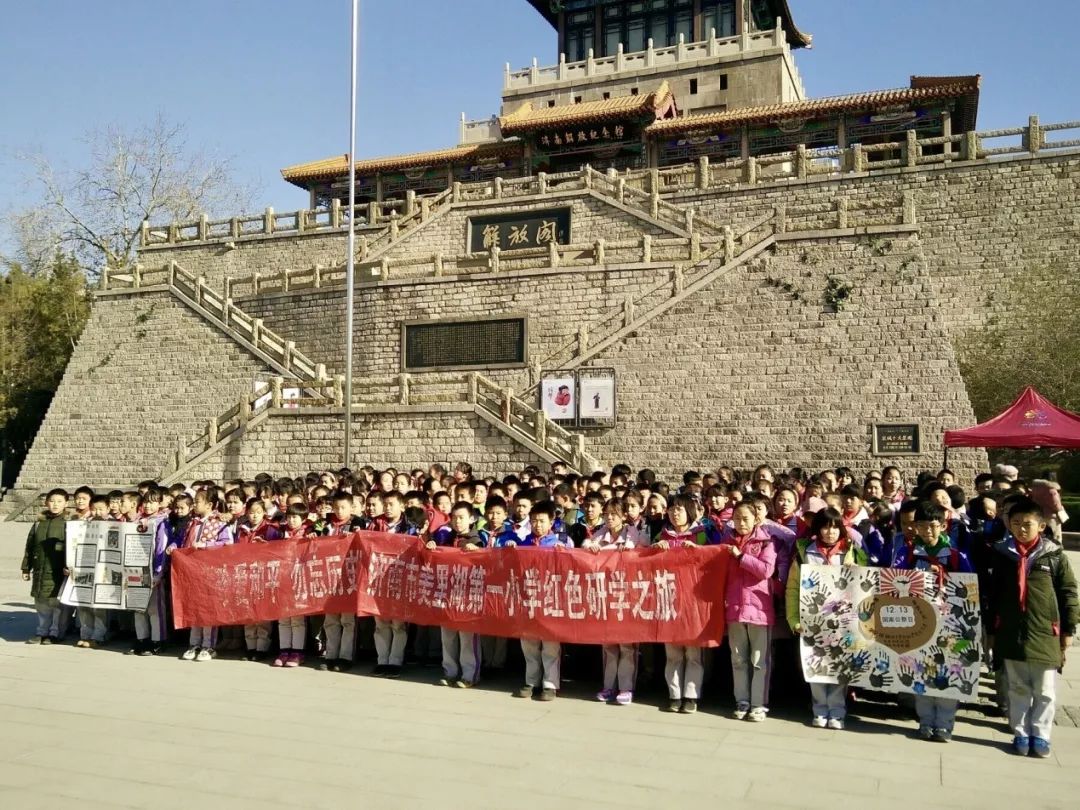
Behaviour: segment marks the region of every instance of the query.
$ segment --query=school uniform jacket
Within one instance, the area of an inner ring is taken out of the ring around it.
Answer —
[[[868,565],[866,552],[847,538],[840,541],[846,547],[842,550],[838,549],[828,558],[815,539],[804,539],[797,542],[794,555],[787,576],[785,591],[785,612],[788,623],[794,634],[796,625],[800,624],[800,601],[801,567],[805,565],[816,565],[853,566]]]
[[[24,574],[32,574],[31,585],[31,596],[35,599],[48,599],[58,597],[64,577],[63,571],[66,565],[66,520],[63,514],[55,515],[44,514],[32,525],[27,537],[21,569]]]
[[[642,536],[637,529],[629,525],[624,525],[623,529],[616,535],[612,535],[609,529],[606,525],[590,537],[588,542],[599,546],[600,550],[608,550],[629,549],[637,547],[644,547],[650,545],[647,537]]]
[[[738,546],[742,553],[729,568],[726,592],[726,621],[768,626],[773,624],[775,613],[771,582],[775,570],[776,558],[776,547],[769,533],[759,526],[754,529],[745,539],[738,538],[733,531],[726,534],[721,544]]]

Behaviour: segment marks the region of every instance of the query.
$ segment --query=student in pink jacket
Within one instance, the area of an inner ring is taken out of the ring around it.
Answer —
[[[755,511],[751,503],[739,503],[732,514],[733,526],[722,539],[722,545],[729,549],[734,561],[728,576],[726,596],[726,618],[732,665],[736,706],[734,717],[740,720],[746,718],[753,722],[763,722],[767,714],[767,690],[772,626],[774,618],[774,608],[770,581],[776,567],[776,548],[771,536],[764,527],[756,525]]]

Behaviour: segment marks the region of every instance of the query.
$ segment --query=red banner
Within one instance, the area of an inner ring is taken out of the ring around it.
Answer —
[[[586,644],[668,642],[712,647],[720,643],[724,629],[724,592],[729,556],[717,547],[671,550],[650,549],[594,554],[578,550],[538,548],[496,549],[472,552],[449,549],[428,550],[415,538],[364,532],[349,537],[268,543],[178,553],[173,560],[173,603],[177,626],[213,626],[242,624],[294,615],[350,611],[495,636],[537,638]]]

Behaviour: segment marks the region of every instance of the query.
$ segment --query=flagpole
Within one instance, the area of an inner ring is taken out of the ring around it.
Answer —
[[[345,380],[344,401],[344,467],[350,467],[351,447],[353,348],[355,227],[355,193],[356,175],[355,156],[356,134],[357,66],[357,49],[359,0],[352,0],[351,25],[351,59],[349,179],[348,235],[347,244],[345,322]]]

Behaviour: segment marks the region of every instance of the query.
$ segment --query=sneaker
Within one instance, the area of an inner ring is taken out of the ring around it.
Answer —
[[[157,655],[160,651],[160,645],[150,644],[145,646],[139,653],[140,656],[153,656]]]
[[[1035,736],[1031,739],[1031,756],[1038,758],[1046,758],[1050,757],[1051,751],[1050,741]]]
[[[196,660],[197,656],[201,651],[201,649],[196,647],[191,647],[181,655],[181,660],[191,661]]]
[[[932,735],[932,741],[940,743],[946,743],[950,742],[952,738],[952,734],[951,730],[943,729],[934,729]]]
[[[460,679],[454,682],[454,686],[459,689],[468,689],[472,687],[474,683]]]
[[[324,659],[322,659],[318,665],[317,669],[320,671],[330,671],[330,662]]]
[[[733,718],[740,721],[745,719],[749,713],[749,706],[745,704],[738,704],[733,714]]]
[[[747,718],[750,722],[762,722],[766,720],[767,716],[767,710],[763,707],[755,707],[749,711]]]
[[[617,705],[630,705],[633,700],[633,693],[630,691],[620,691],[616,696],[615,701]]]
[[[681,700],[677,699],[670,699],[667,704],[664,710],[670,713],[678,713],[681,708]]]
[[[615,699],[617,693],[612,689],[604,689],[596,694],[596,699],[598,702],[609,703]]]
[[[141,655],[146,645],[143,641],[137,640],[132,647],[125,651],[124,655]]]
[[[530,698],[534,695],[535,687],[528,685],[526,685],[516,690],[513,694],[514,697],[519,698]]]
[[[43,643],[44,637],[36,635],[27,639],[25,643],[30,644],[39,645]]]
[[[828,727],[828,719],[825,717],[815,716],[812,721],[812,727],[817,728],[823,729]]]
[[[211,661],[215,656],[214,651],[209,649],[203,649],[199,651],[195,659],[196,661],[201,662]]]
[[[440,686],[448,687],[453,685],[453,681],[447,677],[443,676],[436,683]],[[379,668],[377,666],[375,674],[379,674],[378,672]]]
[[[302,653],[298,652],[293,652],[288,655],[284,665],[288,668],[297,668],[303,663],[304,657]]]
[[[1029,737],[1016,735],[1012,743],[1012,749],[1014,753],[1020,756],[1029,756],[1031,749],[1031,741]]]
[[[385,677],[389,679],[398,679],[401,674],[401,665],[387,665],[386,669],[386,673]]]
[[[923,740],[929,741],[933,740],[933,728],[926,726],[920,726],[917,733],[919,738]]]
[[[697,710],[697,699],[684,699],[681,704],[680,713],[685,714],[694,714]]]
[[[553,701],[556,697],[556,689],[544,688],[540,692],[536,697],[537,700],[544,702],[548,702]]]
[[[844,730],[844,720],[837,718],[830,718],[827,722],[827,728],[831,730]]]
[[[80,639],[74,646],[78,648],[84,648],[89,646],[89,642],[85,640]]]
[[[387,673],[388,666],[381,664],[377,664],[373,670],[372,675],[376,677],[384,677]]]
[[[45,636],[41,638],[40,643],[43,645],[50,645],[54,643],[54,640],[52,636]]]
[[[289,654],[285,652],[281,652],[274,660],[271,665],[273,667],[284,667],[288,658],[289,658]]]

